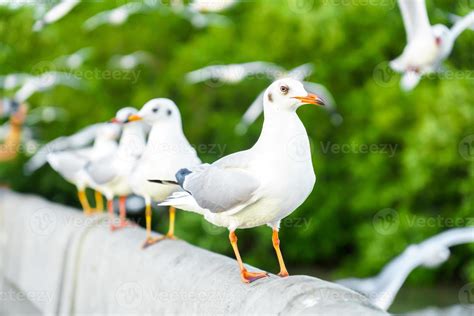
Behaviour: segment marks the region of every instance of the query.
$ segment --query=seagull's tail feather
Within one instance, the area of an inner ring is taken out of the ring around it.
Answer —
[[[166,185],[178,185],[179,187],[179,183],[175,181],[169,180],[161,180],[153,179],[149,179],[148,182],[161,184]]]
[[[206,210],[200,207],[192,195],[185,191],[179,191],[175,192],[165,200],[157,205],[162,206],[172,206],[179,209],[183,210],[197,213],[203,215],[205,214]]]

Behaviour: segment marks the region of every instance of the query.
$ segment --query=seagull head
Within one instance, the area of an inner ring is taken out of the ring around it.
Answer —
[[[129,117],[138,113],[138,110],[132,107],[124,107],[117,112],[116,115],[110,122],[114,123],[118,123],[123,124],[128,122],[129,121]]]
[[[283,78],[285,79],[280,79],[272,83],[267,89],[264,95],[264,107],[274,109],[278,111],[294,111],[301,106],[307,104],[324,106],[324,100],[315,94],[308,93],[300,81],[290,78]]]
[[[128,119],[130,122],[142,120],[151,125],[152,125],[158,122],[181,122],[180,115],[177,105],[171,100],[166,98],[157,98],[151,100],[147,102],[137,114],[131,115]]]

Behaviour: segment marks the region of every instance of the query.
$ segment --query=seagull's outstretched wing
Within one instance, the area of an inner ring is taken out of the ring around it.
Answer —
[[[120,25],[124,23],[128,20],[129,16],[140,12],[146,8],[144,4],[137,2],[131,2],[124,5],[118,7],[111,10],[101,12],[93,16],[85,21],[83,25],[86,30],[93,30],[101,25],[106,24]]]
[[[263,111],[263,102],[264,92],[266,91],[262,91],[249,107],[244,114],[235,129],[235,132],[239,135],[244,135],[247,131],[249,126],[253,124],[256,121]]]
[[[458,36],[466,29],[470,29],[474,30],[474,10],[467,15],[463,17],[458,19],[452,27],[451,27],[449,35],[452,41],[455,41]]]
[[[43,166],[47,161],[47,157],[49,153],[64,151],[70,149],[75,149],[79,148],[84,147],[92,143],[96,136],[98,131],[105,123],[99,123],[87,127],[82,129],[75,134],[67,137],[66,136],[60,137],[41,147],[39,151],[32,157],[29,160],[24,166],[24,170],[26,174],[30,174]]]
[[[409,42],[418,36],[422,36],[426,34],[430,34],[431,30],[431,26],[429,20],[426,8],[425,0],[398,0],[398,2],[402,15],[407,37],[407,41]]]
[[[53,7],[39,20],[34,24],[33,29],[35,31],[40,31],[45,25],[54,23],[59,20],[65,16],[77,6],[80,2],[80,0],[63,0],[57,4]]]
[[[2,76],[0,76],[0,88],[7,90],[15,89],[16,88],[24,84],[29,80],[33,79],[35,77],[31,75],[26,73],[13,73],[15,74],[10,74]]]
[[[304,64],[294,68],[288,72],[288,76],[297,80],[302,81],[308,77],[313,73],[314,69],[314,65],[311,63],[308,63]]]

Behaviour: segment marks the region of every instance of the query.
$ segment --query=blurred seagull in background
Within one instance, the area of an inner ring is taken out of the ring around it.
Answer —
[[[145,248],[155,243],[163,238],[153,238],[151,234],[151,221],[152,217],[151,208],[152,199],[156,201],[163,201],[171,194],[180,188],[178,187],[158,185],[148,182],[148,179],[171,179],[178,170],[187,166],[195,166],[201,163],[194,148],[190,145],[183,132],[181,116],[178,107],[172,100],[164,98],[158,98],[148,101],[138,113],[139,114],[130,116],[128,121],[133,122],[142,120],[152,126],[145,149],[130,177],[130,184],[134,193],[144,198],[146,205],[146,239],[143,247]],[[170,238],[174,238],[175,209],[171,206],[169,212],[170,217],[169,224],[169,230],[164,238]]]
[[[186,75],[186,80],[192,84],[208,81],[219,81],[225,83],[234,84],[240,82],[249,77],[263,78],[267,78],[273,81],[276,80],[289,77],[302,82],[306,90],[310,92],[318,95],[325,100],[326,108],[331,116],[331,122],[335,125],[340,125],[342,122],[342,117],[336,110],[336,104],[334,98],[327,88],[320,84],[306,81],[302,81],[313,73],[314,67],[311,63],[304,64],[290,70],[287,70],[280,66],[267,62],[257,61],[240,64],[216,65],[205,67],[191,72]],[[249,126],[256,121],[263,111],[263,102],[264,90],[259,95],[247,109],[235,130],[237,134],[242,135],[246,133]]]
[[[158,187],[181,188],[159,205],[167,205],[202,214],[206,220],[215,225],[229,228],[229,238],[239,265],[242,281],[248,283],[268,275],[264,272],[249,272],[242,262],[237,245],[236,229],[250,228],[265,225],[270,226],[273,230],[272,239],[280,267],[280,277],[289,276],[280,250],[280,242],[278,236],[280,221],[300,206],[312,192],[316,179],[314,172],[308,135],[303,124],[295,111],[304,104],[323,105],[322,99],[316,95],[308,93],[301,82],[291,78],[276,80],[264,93],[264,114],[265,118],[261,134],[256,144],[249,150],[238,152],[222,158],[214,163],[188,167],[177,172],[174,179],[163,177],[149,178],[151,182],[159,183]]]
[[[456,22],[451,29],[441,24],[431,25],[428,16],[426,8],[425,0],[398,0],[398,2],[402,15],[407,37],[407,43],[401,56],[389,63],[393,70],[402,74],[401,86],[403,90],[408,91],[412,90],[417,85],[424,74],[432,73],[438,71],[442,63],[451,53],[456,38],[466,29],[470,27],[474,24],[474,11],[470,13]]]
[[[193,0],[189,5],[190,8],[198,12],[204,13],[207,12],[220,12],[224,11],[237,4],[238,0],[222,0],[218,1],[200,0]]]
[[[73,53],[69,55],[60,56],[53,61],[54,64],[60,67],[66,67],[70,69],[77,69],[81,67],[84,63],[85,62],[92,57],[94,50],[92,47],[84,47]]]
[[[33,31],[41,31],[46,25],[54,23],[61,19],[72,11],[80,2],[80,0],[62,0],[43,15],[41,19],[37,20],[33,26]]]
[[[158,9],[163,8],[160,1],[145,1],[144,3],[138,2],[133,2],[127,3],[123,5],[110,10],[104,11],[97,14],[88,19],[84,22],[83,26],[86,30],[91,31],[102,25],[108,24],[111,25],[120,25],[124,24],[128,20],[130,16],[137,14],[146,12]]]
[[[170,3],[171,12],[189,21],[195,28],[202,28],[210,26],[225,26],[231,23],[230,19],[222,15],[216,13],[226,10],[238,2],[234,0],[209,1],[195,0],[188,4],[186,4],[181,0],[175,0]]]
[[[85,190],[91,186],[89,174],[85,168],[90,164],[105,158],[117,152],[118,147],[117,140],[120,136],[121,128],[119,124],[113,123],[106,123],[99,126],[96,135],[93,146],[86,148],[54,152],[47,154],[47,160],[51,167],[57,172],[66,180],[76,186],[79,200],[82,206],[84,212],[87,216],[92,213],[92,209],[87,198]],[[100,211],[102,206],[102,196],[99,197],[96,191],[96,205],[100,204]]]
[[[129,178],[133,170],[145,147],[146,139],[144,124],[143,122],[129,122],[129,117],[138,113],[135,108],[127,107],[118,111],[113,121],[119,124],[124,124],[117,151],[111,152],[107,155],[99,159],[88,164],[85,169],[90,179],[90,186],[97,191],[101,192],[106,197],[110,220],[110,226],[111,230],[119,229],[128,226],[126,218],[126,200],[128,195],[133,194],[129,182]],[[114,196],[119,196],[119,202],[120,220],[119,225],[114,225],[114,215],[113,200]]]
[[[20,103],[24,102],[34,94],[38,92],[49,90],[60,85],[66,86],[77,89],[82,88],[82,81],[74,75],[64,72],[58,72],[50,71],[37,76],[34,76],[21,73],[19,74],[12,74],[0,77],[0,83],[4,89],[11,90],[20,87],[14,96],[15,100]]]
[[[433,268],[437,267],[443,263],[449,258],[450,252],[449,248],[458,245],[474,242],[474,227],[451,229],[428,239],[419,244],[410,245],[404,252],[389,263],[383,269],[377,276],[365,279],[359,279],[355,278],[339,280],[338,283],[357,291],[367,296],[372,303],[384,310],[388,310],[406,279],[413,270],[420,266],[429,268]]]
[[[108,63],[109,67],[122,69],[126,70],[130,70],[135,68],[140,65],[145,65],[153,63],[153,58],[151,54],[145,51],[137,51],[130,54],[124,55],[115,55],[111,57]]]

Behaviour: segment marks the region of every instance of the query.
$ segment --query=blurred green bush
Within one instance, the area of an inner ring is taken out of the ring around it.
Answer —
[[[84,2],[65,18],[37,33],[32,32],[33,18],[31,10],[10,11],[0,7],[0,74],[18,72],[37,73],[48,70],[64,70],[49,62],[59,56],[72,53],[83,47],[95,47],[94,56],[80,68],[71,72],[80,77],[89,72],[96,73],[88,80],[88,90],[77,91],[62,87],[30,98],[31,108],[54,104],[68,110],[66,121],[37,125],[33,129],[43,143],[92,123],[109,119],[119,107],[131,105],[138,108],[154,96],[174,98],[182,111],[186,134],[193,144],[225,144],[225,155],[249,147],[257,140],[261,126],[261,118],[244,137],[235,136],[233,128],[247,107],[270,82],[264,79],[249,79],[239,84],[214,87],[205,84],[187,85],[183,79],[186,72],[208,65],[263,60],[277,63],[289,68],[308,62],[314,63],[316,71],[309,79],[326,85],[334,95],[344,120],[340,126],[333,126],[324,110],[303,107],[299,113],[311,137],[317,182],[313,193],[303,206],[282,223],[282,248],[289,267],[327,269],[336,277],[373,275],[408,245],[452,227],[473,225],[474,199],[474,150],[468,136],[474,137],[474,33],[468,31],[460,36],[445,67],[448,74],[458,74],[454,79],[445,75],[426,77],[413,92],[403,93],[398,86],[399,77],[388,69],[387,62],[400,54],[405,44],[405,35],[400,13],[394,1],[380,1],[379,5],[363,5],[368,1],[314,1],[315,6],[297,7],[294,1],[242,1],[225,14],[234,22],[228,26],[196,29],[187,21],[175,15],[156,12],[132,16],[123,26],[103,26],[89,33],[80,28],[85,19],[102,10],[114,7],[118,2]],[[22,164],[28,159],[23,156],[14,162],[0,165],[0,178],[16,190],[36,193],[58,202],[77,205],[74,189],[46,166],[29,178],[22,175]],[[199,246],[232,255],[225,230],[213,227],[198,216],[180,212],[177,217],[177,235]],[[457,247],[452,258],[438,270],[418,269],[411,277],[412,281],[448,280],[474,281],[474,246]],[[272,271],[277,271],[269,227],[238,232],[244,260]],[[128,54],[137,50],[146,50],[154,56],[154,62],[113,79],[107,78],[107,62],[113,54]],[[467,8],[462,1],[437,0],[428,2],[431,21],[447,23],[444,11],[465,15]],[[165,211],[157,219],[157,230],[166,230],[167,219]],[[204,161],[211,162],[220,157],[214,152],[199,152]]]

